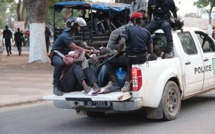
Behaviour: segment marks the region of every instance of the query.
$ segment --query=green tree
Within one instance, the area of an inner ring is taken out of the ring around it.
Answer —
[[[1,11],[0,20],[0,27],[4,27],[5,25],[9,25],[9,27],[12,27],[12,20],[16,17],[14,8],[15,2],[14,0],[0,0],[0,13]]]
[[[209,30],[208,28],[209,32],[211,30],[210,26],[211,27],[211,22],[212,20],[211,15],[213,8],[215,5],[215,0],[198,0],[194,2],[194,5],[198,7],[199,8],[204,8],[209,6],[209,10],[206,10],[209,16],[209,27],[210,25]]]

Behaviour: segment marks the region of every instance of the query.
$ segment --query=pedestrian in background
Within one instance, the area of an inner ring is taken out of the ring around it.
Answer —
[[[128,16],[130,16],[134,13],[139,11],[142,10],[146,11],[147,9],[147,4],[146,0],[134,0],[131,2],[130,11],[130,15]]]
[[[21,56],[21,52],[22,44],[23,40],[24,40],[22,32],[21,33],[20,28],[17,28],[17,32],[15,32],[14,37],[15,43],[17,47],[19,55],[20,56]]]
[[[11,49],[11,45],[12,33],[8,28],[7,24],[5,27],[5,30],[3,32],[3,38],[5,39],[5,43],[7,54],[8,57],[10,53],[11,56],[12,54]]]
[[[45,27],[45,36],[46,44],[47,54],[49,51],[50,41],[51,33],[48,27]]]
[[[212,38],[215,39],[215,26],[213,26]]]

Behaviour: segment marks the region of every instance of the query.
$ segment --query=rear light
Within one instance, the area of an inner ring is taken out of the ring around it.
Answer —
[[[136,91],[140,90],[140,89],[142,86],[142,77],[141,70],[140,69],[136,67],[132,67],[132,91]]]

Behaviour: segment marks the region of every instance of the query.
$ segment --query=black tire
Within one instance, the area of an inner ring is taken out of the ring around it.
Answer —
[[[163,93],[162,99],[163,115],[163,119],[168,121],[176,119],[176,118],[180,112],[181,107],[181,103],[180,92],[178,87],[176,83],[172,81],[168,81],[166,85],[165,86]]]
[[[104,116],[105,112],[98,112],[88,111],[87,114],[88,117],[100,117]]]

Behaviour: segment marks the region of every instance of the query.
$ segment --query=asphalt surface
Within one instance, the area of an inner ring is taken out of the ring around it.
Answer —
[[[30,103],[34,102],[43,101],[42,97],[46,95],[52,94],[52,77],[53,67],[49,64],[51,63],[41,63],[37,62],[33,63],[28,63],[29,53],[29,48],[27,47],[23,47],[22,50],[22,55],[20,56],[19,57],[17,49],[16,47],[12,47],[12,55],[8,56],[7,55],[5,48],[3,53],[4,54],[0,53],[0,102],[0,109],[1,107],[17,105],[25,103]]]

